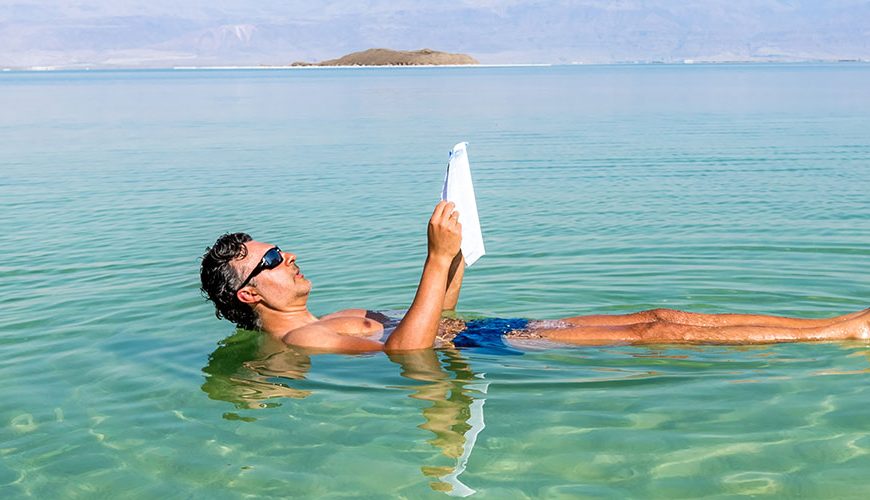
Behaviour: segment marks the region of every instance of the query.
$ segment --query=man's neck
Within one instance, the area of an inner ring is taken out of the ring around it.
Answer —
[[[268,309],[260,312],[261,328],[264,331],[275,337],[282,337],[289,332],[318,320],[305,306],[301,306],[297,309],[279,311]]]

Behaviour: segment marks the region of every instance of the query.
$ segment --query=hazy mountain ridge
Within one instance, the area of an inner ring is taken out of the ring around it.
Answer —
[[[96,4],[85,2],[75,6],[16,4],[0,8],[0,67],[55,66],[89,66],[256,65],[285,65],[296,60],[321,61],[370,47],[405,49],[433,47],[443,51],[471,54],[483,63],[541,62],[598,62],[710,60],[782,61],[805,60],[870,59],[870,1],[791,2],[771,0],[731,2],[704,0],[687,5],[659,1],[461,2],[458,7],[423,5],[413,1],[381,2],[324,2],[317,8],[295,1],[279,12],[264,5],[247,10],[230,0],[224,0],[215,7],[198,6],[196,1],[174,10],[170,2],[159,2],[122,16],[123,7],[87,8]]]

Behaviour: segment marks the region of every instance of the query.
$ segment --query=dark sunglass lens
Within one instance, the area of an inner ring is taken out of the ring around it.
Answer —
[[[262,263],[262,267],[265,269],[272,269],[280,265],[283,261],[283,257],[280,251],[277,247],[271,249],[264,255]]]

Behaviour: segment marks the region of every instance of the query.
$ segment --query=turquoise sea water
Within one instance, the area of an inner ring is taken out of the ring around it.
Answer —
[[[402,309],[412,299],[425,251],[425,222],[438,196],[449,147],[467,140],[488,254],[467,273],[459,310],[466,315],[543,318],[667,307],[699,311],[831,316],[870,307],[870,65],[646,66],[0,73],[0,227],[6,252],[0,270],[0,493],[4,497],[232,498],[254,496],[435,498],[474,491],[477,498],[670,498],[748,494],[779,497],[864,498],[870,489],[870,344],[859,342],[754,346],[546,347],[513,357],[472,350],[425,352],[405,357],[324,355],[311,357],[266,343],[217,319],[198,293],[198,256],[221,232],[242,230],[293,251],[315,288],[310,302],[316,315],[347,307]]]

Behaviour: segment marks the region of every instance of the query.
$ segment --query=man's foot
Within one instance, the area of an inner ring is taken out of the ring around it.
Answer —
[[[870,309],[867,309],[862,315],[858,317],[854,320],[858,323],[855,328],[855,334],[852,338],[859,340],[870,340]]]
[[[851,318],[829,326],[824,329],[832,338],[836,338],[858,340],[870,340],[870,309],[861,312],[861,314],[851,315]]]

